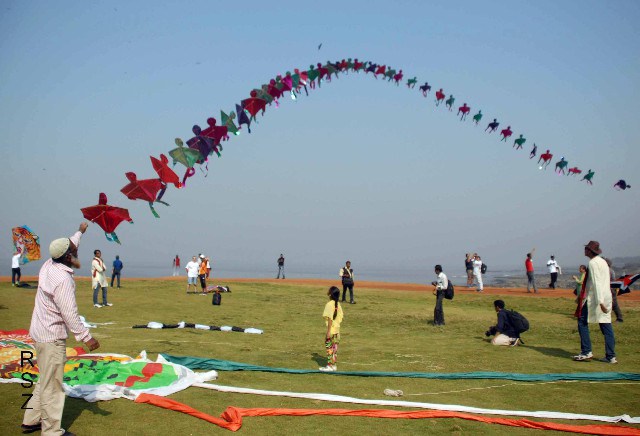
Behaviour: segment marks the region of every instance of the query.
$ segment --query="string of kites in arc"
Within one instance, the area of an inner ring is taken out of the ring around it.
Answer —
[[[162,154],[158,158],[149,156],[158,178],[138,179],[134,172],[125,173],[129,183],[120,190],[128,199],[146,201],[155,217],[160,218],[153,205],[158,203],[168,206],[163,197],[170,183],[179,189],[185,187],[188,179],[196,174],[195,166],[199,165],[203,173],[207,174],[209,158],[215,154],[220,159],[223,148],[222,143],[228,141],[232,135],[239,135],[244,125],[251,134],[251,124],[256,123],[258,113],[264,116],[267,106],[279,107],[281,99],[288,94],[295,101],[303,92],[308,96],[309,92],[338,77],[340,73],[362,73],[401,86],[404,77],[402,69],[398,71],[388,66],[350,58],[339,62],[313,65],[303,72],[298,69],[276,77],[260,87],[252,90],[249,97],[243,100],[228,114],[220,110],[220,125],[215,117],[206,119],[207,127],[203,129],[198,125],[192,127],[193,136],[184,143],[179,137],[175,139],[176,147],[168,152],[173,160],[173,168],[178,163],[187,168],[182,178],[173,170],[166,155]],[[109,205],[106,194],[100,192],[98,204],[80,209],[85,218],[97,224],[103,229],[108,240],[120,243],[115,230],[122,221],[133,222],[127,209]],[[549,149],[539,155],[537,146],[534,142],[529,154],[530,160],[538,157],[537,164],[540,170],[546,169],[554,157]],[[444,107],[453,113],[455,107],[455,98],[451,93],[448,97],[441,88],[435,92],[435,107]],[[555,164],[555,173],[575,177],[584,172],[576,166],[570,167],[566,158],[562,157]],[[465,122],[472,109],[466,102],[456,109],[461,122]],[[510,141],[513,134],[510,125],[499,131],[500,141]],[[521,133],[513,142],[513,149],[518,150],[522,149],[527,140]],[[497,132],[501,122],[494,118],[484,130],[489,133]],[[432,86],[427,82],[417,88],[425,98],[429,97]],[[580,179],[591,185],[595,172],[590,169]],[[631,187],[623,180],[618,180],[613,187],[617,190],[625,190]],[[417,76],[403,82],[410,89],[415,89],[418,84]],[[472,122],[479,125],[485,115],[479,110],[472,117]]]

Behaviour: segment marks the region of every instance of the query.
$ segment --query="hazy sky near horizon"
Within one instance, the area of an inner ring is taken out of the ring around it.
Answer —
[[[176,252],[184,259],[200,251],[212,256],[215,265],[231,268],[272,265],[284,252],[290,269],[309,265],[337,270],[348,257],[362,271],[382,265],[423,268],[428,279],[436,262],[459,270],[465,252],[477,250],[490,265],[521,266],[526,252],[536,247],[536,268],[541,271],[550,253],[566,266],[585,262],[582,245],[595,238],[610,257],[639,255],[640,186],[638,176],[640,125],[635,107],[640,98],[640,3],[635,1],[506,1],[484,2],[363,1],[308,4],[297,2],[156,2],[4,1],[0,9],[0,129],[2,136],[0,233],[5,235],[0,261],[9,275],[11,226],[26,224],[39,234],[45,255],[51,239],[72,234],[83,219],[79,209],[97,203],[99,192],[107,193],[110,204],[128,208],[135,223],[118,227],[122,247],[106,241],[100,227],[92,225],[82,242],[80,254],[88,265],[92,249],[100,247],[108,261],[117,253],[129,263],[168,264]],[[174,148],[174,137],[190,138],[192,124],[206,125],[206,118],[230,111],[256,87],[289,70],[350,57],[389,65],[434,86],[430,96],[362,74],[343,75],[295,101],[284,97],[279,108],[272,105],[251,129],[223,144],[222,158],[211,157],[207,177],[199,170],[183,190],[168,189],[164,199],[172,206],[155,206],[161,218],[153,218],[146,203],[129,201],[119,191],[127,182],[124,173],[131,170],[141,178],[155,177],[149,158]],[[528,155],[534,141],[540,153],[547,149],[582,169],[595,171],[593,187],[575,177],[554,175],[553,166],[541,171]],[[465,102],[485,115],[479,127],[434,104],[434,91],[440,88],[455,97],[456,108]],[[483,131],[493,117],[515,132],[507,143]],[[528,139],[523,150],[515,151],[511,144],[520,133]],[[611,187],[621,177],[633,187],[620,193]],[[35,274],[42,262],[25,267],[25,272]]]

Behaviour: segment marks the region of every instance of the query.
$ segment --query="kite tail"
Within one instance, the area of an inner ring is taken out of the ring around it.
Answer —
[[[160,218],[160,217],[156,211],[153,205],[153,202],[149,202],[149,206],[152,213],[156,218]]]
[[[162,204],[166,206],[170,206],[167,202],[159,200],[156,200],[156,203],[158,203]]]
[[[195,173],[195,169],[192,167],[187,169],[183,178],[182,182],[182,186],[186,186],[186,182],[187,178],[192,177]]]
[[[156,198],[156,202],[159,202],[162,198],[166,190],[167,186],[168,185],[164,185],[160,191],[159,192]]]
[[[121,243],[118,238],[116,233],[115,232],[111,232],[109,233],[105,232],[106,239],[112,242],[114,242],[121,245]]]
[[[205,165],[205,169],[203,171],[202,167],[202,163],[199,167],[201,171],[204,175],[204,177],[207,177],[208,175],[208,159],[204,161]],[[195,174],[195,169],[194,172]]]
[[[297,98],[295,93],[292,89],[290,92],[291,96],[291,99],[295,101]]]
[[[306,95],[307,96],[309,95],[307,86],[306,85],[305,83],[304,87]]]

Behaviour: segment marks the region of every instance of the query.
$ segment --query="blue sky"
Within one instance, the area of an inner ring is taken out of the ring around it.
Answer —
[[[118,227],[122,247],[107,242],[98,226],[91,227],[80,249],[87,265],[93,248],[101,248],[108,259],[117,253],[131,265],[161,265],[178,254],[208,253],[219,268],[230,270],[274,265],[279,253],[286,253],[289,269],[327,269],[330,275],[349,257],[361,272],[383,267],[423,268],[428,277],[435,262],[456,270],[465,252],[477,250],[490,265],[520,266],[527,251],[536,246],[538,270],[552,253],[564,265],[583,263],[582,244],[598,239],[608,256],[638,255],[640,203],[636,186],[640,130],[633,107],[640,97],[640,35],[634,27],[640,18],[640,4],[633,1],[375,2],[269,3],[259,2],[21,2],[4,0],[0,10],[0,139],[6,158],[0,161],[3,207],[0,213],[0,231],[6,235],[0,261],[9,267],[11,226],[28,224],[40,235],[44,251],[52,239],[71,233],[82,219],[79,208],[97,203],[98,193],[106,192],[112,204],[128,208],[136,224]],[[164,197],[172,206],[156,206],[160,219],[153,218],[145,203],[128,201],[119,191],[127,182],[124,173],[132,170],[141,178],[154,177],[148,156],[169,152],[176,136],[188,140],[192,124],[206,125],[206,117],[229,111],[254,88],[289,70],[348,57],[388,64],[443,91],[486,115],[477,127],[434,105],[434,98],[360,74],[344,75],[296,101],[284,100],[278,109],[272,106],[252,129],[224,144],[223,157],[211,159],[207,178],[199,171],[184,190],[169,189]],[[527,156],[533,142],[583,169],[595,170],[594,186],[539,169]],[[492,117],[528,138],[523,150],[518,151],[483,130]],[[624,192],[614,191],[611,186],[622,177],[634,187]],[[38,263],[24,269],[37,273]]]

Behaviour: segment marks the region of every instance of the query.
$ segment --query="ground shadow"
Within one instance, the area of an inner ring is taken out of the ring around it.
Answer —
[[[68,429],[78,417],[86,411],[94,415],[107,416],[111,414],[111,412],[104,410],[99,407],[100,402],[88,402],[83,399],[79,399],[67,397],[65,403],[64,411],[62,421],[62,428]]]
[[[325,366],[327,362],[326,359],[327,359],[326,355],[321,355],[317,353],[313,353],[311,357],[313,361],[314,361],[320,366]]]
[[[8,307],[1,304],[0,305],[0,310],[4,310],[8,309]]]
[[[549,356],[561,358],[565,359],[572,357],[572,353],[560,348],[542,347],[536,346],[526,345],[526,347],[533,350]]]

